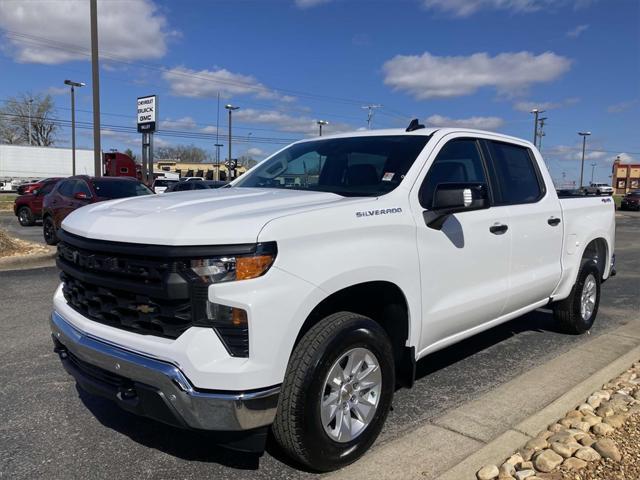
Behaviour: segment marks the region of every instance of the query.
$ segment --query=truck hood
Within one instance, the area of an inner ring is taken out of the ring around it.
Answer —
[[[123,242],[166,245],[205,245],[251,243],[256,242],[259,233],[265,224],[272,219],[338,203],[357,202],[364,199],[347,198],[331,193],[273,189],[245,188],[221,188],[223,189],[190,191],[113,200],[86,206],[71,213],[62,223],[62,228],[70,233],[89,238]]]

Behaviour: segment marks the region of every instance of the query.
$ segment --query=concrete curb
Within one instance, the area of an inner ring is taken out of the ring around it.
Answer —
[[[0,271],[20,270],[45,266],[52,265],[57,251],[55,247],[47,246],[47,252],[29,255],[11,257],[0,259]]]

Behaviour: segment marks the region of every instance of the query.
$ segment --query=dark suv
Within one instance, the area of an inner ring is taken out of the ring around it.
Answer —
[[[14,213],[18,218],[19,223],[23,226],[30,226],[34,225],[36,221],[42,219],[43,203],[44,197],[52,191],[59,179],[47,179],[40,182],[38,187],[16,197],[14,204]]]
[[[107,200],[153,194],[151,190],[138,180],[130,177],[101,177],[77,176],[68,178],[57,183],[53,190],[44,198],[43,217],[43,232],[46,243],[53,246],[58,242],[57,231],[66,216],[75,210],[89,204]]]
[[[626,194],[626,196],[622,198],[620,208],[620,210],[635,210],[640,211],[640,190],[635,190]]]

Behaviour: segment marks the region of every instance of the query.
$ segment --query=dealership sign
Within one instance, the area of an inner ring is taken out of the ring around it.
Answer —
[[[157,101],[156,95],[150,95],[152,96],[139,97],[137,100],[137,131],[141,133],[153,133],[156,129]]]

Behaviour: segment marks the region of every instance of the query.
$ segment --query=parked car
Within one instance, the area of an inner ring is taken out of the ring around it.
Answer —
[[[60,179],[58,178],[52,178],[39,181],[36,188],[30,188],[28,193],[22,194],[17,197],[14,202],[14,213],[17,217],[19,222],[22,226],[33,226],[36,222],[42,218],[43,204],[44,197],[51,192]]]
[[[228,184],[228,182],[223,181],[201,180],[196,181],[186,181],[176,182],[169,186],[165,191],[165,193],[168,193],[181,191],[198,190],[214,189],[222,187]]]
[[[205,180],[204,177],[190,176],[192,177],[182,177],[181,176],[180,181],[203,181]]]
[[[621,200],[620,210],[633,210],[640,211],[640,190],[635,190],[626,194]]]
[[[62,223],[58,261],[62,282],[55,294],[51,325],[56,352],[81,388],[110,399],[127,410],[186,428],[240,432],[264,443],[268,426],[285,453],[313,470],[332,471],[356,460],[368,450],[384,426],[397,385],[412,385],[418,359],[537,308],[551,307],[558,325],[572,334],[590,331],[598,312],[602,282],[614,274],[615,213],[612,198],[587,196],[559,199],[540,153],[530,142],[491,132],[455,128],[427,129],[413,121],[407,129],[367,131],[303,140],[281,150],[233,182],[234,187],[91,206],[75,211]]]
[[[90,204],[115,199],[148,195],[154,193],[141,182],[131,177],[100,177],[77,176],[67,178],[58,182],[50,193],[44,197],[42,219],[43,217],[43,233],[46,244],[53,245],[58,243],[57,233],[64,219],[73,211]]]
[[[605,183],[592,183],[584,189],[587,194],[604,195],[612,195],[614,192],[613,188],[609,185]]]
[[[152,189],[156,194],[164,193],[168,188],[180,181],[176,179],[169,179],[161,177],[157,177],[154,181]]]
[[[57,181],[62,177],[50,177],[45,179],[27,183],[18,186],[17,191],[19,195],[30,193],[34,190],[39,189],[46,183],[52,181]]]

